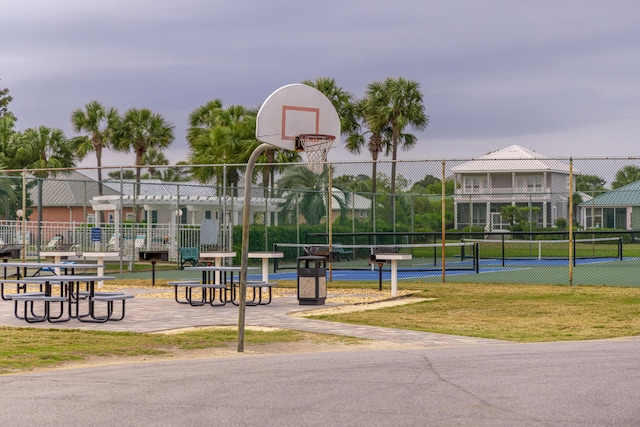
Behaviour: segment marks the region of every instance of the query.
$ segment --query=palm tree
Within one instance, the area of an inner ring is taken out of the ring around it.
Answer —
[[[423,130],[427,127],[429,119],[426,115],[419,83],[401,77],[396,79],[388,78],[379,86],[375,84],[369,86],[376,92],[371,94],[374,102],[371,120],[377,129],[390,127],[391,131],[391,146],[392,162],[390,190],[392,197],[395,193],[397,150],[401,146],[403,150],[407,150],[415,146],[417,139],[414,135],[405,133],[407,126],[419,131]]]
[[[144,157],[148,150],[152,148],[166,148],[171,144],[174,139],[174,127],[170,124],[159,114],[155,114],[148,109],[135,109],[131,108],[125,113],[119,122],[114,133],[113,146],[116,150],[127,152],[133,150],[135,154],[136,176],[136,182],[134,194],[134,203],[137,198],[140,193],[140,188],[141,170],[144,163]],[[139,220],[138,207],[134,204],[134,217],[136,221]]]
[[[328,180],[328,168],[324,168],[322,173],[316,174],[307,167],[302,165],[291,167],[288,171],[278,182],[278,189],[284,192],[285,201],[283,205],[283,210],[294,210],[295,203],[298,203],[300,212],[308,225],[318,225],[322,218],[326,216],[326,183]],[[349,202],[346,196],[340,197],[336,194],[332,194],[333,199],[339,204],[342,213],[341,218],[344,218],[344,213]]]
[[[42,220],[42,181],[51,174],[54,175],[62,171],[50,171],[47,169],[60,169],[71,168],[75,166],[75,158],[70,141],[65,136],[62,130],[58,129],[53,129],[43,126],[36,128],[31,128],[24,131],[16,140],[19,147],[16,151],[15,162],[12,166],[14,168],[22,168],[34,170],[34,174],[38,179],[38,225]],[[37,244],[39,248],[41,243],[41,238],[38,232]]]
[[[246,163],[253,152],[260,143],[255,138],[255,131],[257,110],[235,105],[224,108],[221,100],[216,99],[194,110],[190,116],[190,127],[188,131],[187,139],[191,150],[190,161],[193,165],[202,164],[223,164],[238,165]],[[236,187],[242,176],[242,168],[238,166],[227,166],[223,169],[217,168],[193,168],[192,175],[203,183],[215,177],[219,189],[226,178],[226,185]],[[258,163],[266,164],[299,161],[300,157],[297,152],[269,149],[258,158]],[[263,173],[263,185],[266,192],[273,172],[273,167],[267,166],[262,169]],[[258,174],[258,167],[254,172]]]
[[[143,158],[143,163],[148,166],[148,171],[151,178],[157,178],[162,179],[163,173],[154,166],[160,166],[169,164],[168,160],[162,151],[157,150],[157,149],[152,147],[148,149]]]
[[[200,164],[239,164],[246,160],[256,146],[255,133],[255,119],[257,114],[256,110],[234,105],[224,108],[221,100],[215,99],[193,111],[189,116],[190,126],[187,136],[187,140],[191,149],[190,162],[195,165]],[[203,183],[215,177],[219,188],[226,177],[226,184],[230,186],[236,186],[241,178],[241,169],[236,166],[230,166],[223,169],[217,168],[194,168],[192,173],[195,178]],[[245,152],[252,147],[245,159]],[[226,176],[222,175],[226,171]]]
[[[66,138],[62,130],[58,129],[52,129],[41,125],[40,127],[27,129],[16,139],[20,147],[17,152],[16,158],[17,166],[22,168],[35,169],[34,175],[39,178],[44,178],[50,174],[55,174],[60,171],[48,171],[45,169],[61,169],[74,167],[76,158],[73,152],[70,141]]]
[[[395,215],[396,167],[397,155],[399,146],[406,150],[412,148],[418,140],[415,136],[404,131],[408,126],[418,130],[424,130],[428,124],[428,118],[425,114],[422,94],[418,82],[401,78],[388,78],[382,82],[374,82],[368,85],[361,110],[365,122],[373,134],[378,134],[382,136],[382,145],[385,140],[384,136],[390,134],[390,144],[392,157],[390,190],[391,202],[390,214],[393,223]]]
[[[91,150],[95,153],[97,164],[98,192],[99,196],[103,196],[102,163],[102,151],[111,145],[114,131],[118,123],[118,113],[116,108],[106,108],[96,100],[86,103],[83,110],[79,108],[71,113],[71,120],[74,131],[78,133],[86,131],[87,135],[72,139],[72,146],[79,160],[84,159]],[[100,224],[104,221],[103,214],[100,210]]]
[[[382,88],[380,83],[375,82],[370,84],[364,97],[356,103],[355,108],[356,117],[363,123],[364,132],[359,133],[360,127],[358,127],[348,134],[345,146],[349,151],[359,155],[365,144],[372,157],[371,192],[374,195],[377,191],[377,163],[380,152],[387,156],[391,151],[391,139],[392,133],[390,127],[384,123],[376,121],[376,112],[377,100],[382,92]],[[365,135],[369,135],[368,140]]]
[[[356,106],[353,95],[336,84],[335,79],[324,77],[319,77],[315,81],[305,80],[302,83],[315,88],[324,94],[328,98],[335,108],[340,119],[341,127],[341,134],[348,134],[357,132],[360,126],[356,112]]]

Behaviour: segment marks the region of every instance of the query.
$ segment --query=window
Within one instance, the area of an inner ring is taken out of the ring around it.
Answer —
[[[466,192],[478,193],[488,188],[488,182],[486,176],[465,176],[464,179],[464,187]]]
[[[516,188],[520,190],[535,191],[539,191],[543,189],[543,175],[527,175],[525,176],[516,176]]]

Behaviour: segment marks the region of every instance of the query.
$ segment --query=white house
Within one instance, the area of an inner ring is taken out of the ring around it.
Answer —
[[[500,214],[502,207],[507,205],[530,208],[531,221],[539,227],[553,227],[560,218],[568,220],[568,205],[569,195],[574,191],[569,191],[569,165],[546,157],[531,150],[517,145],[512,145],[452,168],[456,185],[454,198],[455,204],[455,227],[461,229],[470,226],[483,227],[487,232],[506,228]]]

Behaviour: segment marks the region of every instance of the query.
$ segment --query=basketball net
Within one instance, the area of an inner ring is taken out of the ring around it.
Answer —
[[[314,173],[319,174],[323,171],[327,158],[328,151],[335,138],[333,135],[313,134],[302,134],[296,137],[296,144],[299,151],[304,151],[307,157],[308,168]]]

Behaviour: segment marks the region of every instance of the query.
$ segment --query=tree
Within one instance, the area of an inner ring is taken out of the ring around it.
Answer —
[[[255,130],[256,110],[232,105],[225,109],[221,100],[216,99],[196,109],[189,115],[190,128],[188,129],[187,140],[191,151],[190,156],[190,162],[195,165],[222,164],[241,164],[245,156],[242,152],[247,149],[247,145],[256,148]],[[219,186],[224,182],[230,186],[236,186],[241,178],[241,169],[235,165],[224,168],[193,168],[193,176],[201,182],[207,182],[214,177]]]
[[[108,177],[114,180],[121,180],[119,179],[128,180],[134,180],[136,176],[134,170],[129,169],[125,169],[123,170],[118,170],[112,171],[108,173]]]
[[[9,169],[13,166],[17,150],[19,146],[16,141],[20,134],[14,129],[15,119],[11,114],[0,115],[0,169]],[[3,212],[0,212],[0,217],[7,219],[14,217],[15,211],[21,207],[21,180],[8,175],[15,175],[18,173],[3,173],[0,177],[0,198],[2,201]]]
[[[192,175],[201,182],[206,182],[215,177],[219,189],[224,181],[227,186],[236,187],[242,176],[243,167],[234,165],[246,164],[253,151],[261,144],[255,139],[255,134],[257,110],[233,104],[225,109],[221,100],[215,99],[193,111],[189,117],[190,126],[187,136],[187,140],[190,147],[190,163],[195,165],[220,164],[230,165],[223,168],[192,168]],[[272,149],[267,149],[257,160],[258,164],[284,163],[301,160],[296,152]],[[268,188],[273,169],[270,165],[261,169],[255,168],[255,175],[262,169],[264,189]]]
[[[44,126],[28,129],[16,136],[15,141],[17,147],[13,161],[10,167],[14,169],[32,169],[35,176],[39,178],[44,178],[50,174],[55,174],[61,171],[50,171],[46,169],[61,169],[74,167],[76,158],[73,152],[72,147],[69,141],[65,136],[62,130],[49,128]]]
[[[299,165],[291,168],[286,173],[278,182],[278,188],[284,192],[285,201],[282,209],[295,211],[295,205],[298,204],[300,213],[305,219],[307,225],[316,225],[320,224],[321,219],[326,216],[327,208],[325,203],[326,197],[326,183],[328,180],[328,168],[325,168],[323,172],[319,174],[315,174],[306,166]],[[344,213],[349,202],[347,197],[341,197],[343,193],[340,193],[340,197],[336,194],[332,194],[333,199],[339,204],[342,213],[341,218],[344,218]]]
[[[15,156],[15,150],[16,146],[12,143],[17,134],[16,130],[14,129],[15,123],[15,119],[9,115],[0,116],[0,168],[8,168],[8,164],[12,162]]]
[[[188,163],[184,161],[177,162],[175,167],[169,168],[166,170],[162,178],[164,181],[171,182],[175,182],[188,181],[192,180],[191,173],[191,169]]]
[[[370,197],[371,189],[371,178],[367,175],[361,174],[357,176],[347,175],[343,175],[334,177],[332,183],[335,187],[347,192],[356,193],[361,193],[365,196]]]
[[[355,115],[362,125],[355,128],[350,131],[347,137],[345,147],[351,152],[355,154],[360,154],[362,148],[366,146],[371,155],[372,161],[371,186],[371,191],[374,195],[377,191],[377,163],[379,155],[382,151],[387,156],[391,151],[391,130],[386,124],[382,124],[374,120],[376,112],[375,107],[376,103],[375,98],[380,91],[380,83],[371,83],[364,98],[358,101],[355,106]],[[360,128],[365,128],[365,132],[360,132]],[[365,138],[368,134],[368,140]]]
[[[162,179],[163,175],[162,170],[158,170],[155,166],[168,165],[169,163],[165,155],[160,151],[153,147],[148,149],[144,156],[143,160],[143,164],[148,165],[148,169],[149,175],[152,178]]]
[[[113,136],[119,119],[117,109],[113,108],[106,108],[96,100],[86,103],[83,110],[81,109],[74,110],[71,115],[71,121],[74,131],[78,133],[85,132],[87,135],[72,139],[72,146],[79,160],[84,159],[90,151],[95,153],[97,164],[98,192],[99,196],[103,196],[102,156],[103,150],[112,145]],[[104,222],[103,213],[104,212],[100,211],[100,223]]]
[[[9,89],[5,88],[0,90],[0,118],[5,117],[3,116],[8,116],[16,120],[15,116],[8,109],[8,104],[14,99],[9,94]]]
[[[416,144],[417,139],[414,135],[405,133],[405,128],[410,127],[418,131],[426,129],[429,120],[425,113],[425,109],[419,83],[399,77],[398,79],[388,78],[381,84],[372,83],[366,91],[371,98],[371,112],[373,116],[369,119],[371,123],[375,123],[375,129],[391,128],[391,151],[392,157],[390,194],[394,197],[396,186],[396,163],[399,146],[406,151]]]
[[[14,162],[10,167],[16,169],[30,169],[38,179],[38,223],[42,222],[42,181],[50,175],[68,172],[63,170],[49,170],[53,169],[65,169],[74,167],[76,158],[73,152],[70,141],[66,138],[62,130],[39,126],[41,127],[27,129],[14,140],[18,147],[15,153]],[[36,242],[40,247],[40,233]]]
[[[576,175],[575,178],[576,191],[589,192],[600,192],[605,190],[606,180],[598,176],[594,175]]]
[[[336,110],[340,119],[342,134],[349,134],[357,131],[360,127],[356,112],[356,107],[353,94],[345,90],[336,84],[334,79],[326,77],[319,77],[315,81],[305,80],[302,83],[315,88],[324,94],[332,104]]]
[[[620,170],[615,174],[615,179],[612,183],[612,189],[616,189],[623,186],[639,180],[640,180],[640,168],[636,166],[632,165],[626,165]]]
[[[143,109],[129,109],[123,116],[117,125],[113,140],[113,146],[116,150],[126,152],[133,150],[135,154],[136,176],[136,184],[134,194],[134,201],[140,193],[140,188],[141,170],[144,163],[144,157],[148,150],[152,148],[160,149],[168,147],[174,139],[174,127],[170,124],[159,114],[155,114],[150,110],[145,108]],[[134,217],[136,221],[139,219],[138,211],[138,207],[134,205]]]

